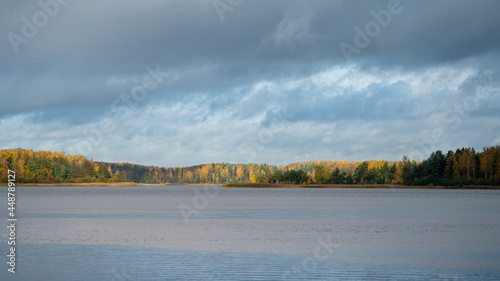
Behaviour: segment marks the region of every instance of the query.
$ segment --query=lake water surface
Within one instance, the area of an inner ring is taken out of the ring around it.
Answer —
[[[323,189],[223,189],[213,186],[139,186],[135,187],[18,187],[17,192],[17,255],[16,274],[7,273],[8,265],[4,262],[0,274],[0,280],[289,280],[500,280],[500,191],[470,190]],[[7,262],[7,228],[2,227],[0,247]],[[3,218],[7,218],[7,205],[4,199]],[[5,199],[7,188],[2,188]]]

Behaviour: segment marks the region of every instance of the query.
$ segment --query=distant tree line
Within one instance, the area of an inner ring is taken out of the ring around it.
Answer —
[[[429,158],[421,162],[410,161],[408,158],[404,157],[403,161],[399,163],[398,172],[398,176],[401,183],[409,185],[442,185],[446,186],[469,185],[500,185],[500,146],[484,148],[482,152],[478,153],[472,148],[466,148],[458,149],[454,152],[450,150],[445,154],[438,150],[430,155]]]
[[[303,184],[315,183],[326,184],[394,184],[417,185],[500,185],[500,146],[484,148],[479,154],[472,148],[464,148],[444,154],[440,151],[433,152],[426,160],[419,162],[411,161],[405,156],[402,161],[366,161],[360,162],[342,161],[319,161],[299,162],[283,166],[276,166],[264,164],[231,164],[227,163],[202,165],[187,167],[166,168],[125,163],[108,163],[89,160],[82,156],[67,155],[59,152],[37,151],[22,149],[10,149],[0,150],[0,182],[7,182],[7,170],[15,170],[17,182],[32,183],[76,183],[99,182],[173,183],[240,183],[247,182]]]
[[[315,166],[314,178],[316,183],[353,184],[399,184],[421,186],[435,185],[448,186],[475,185],[500,185],[500,146],[489,147],[484,148],[482,152],[478,153],[472,148],[466,148],[458,149],[454,152],[449,150],[446,154],[439,150],[432,153],[428,158],[421,162],[411,161],[405,156],[402,161],[395,162],[379,161],[365,161],[358,164],[352,173],[347,172],[338,168],[333,169],[329,169],[322,165]]]

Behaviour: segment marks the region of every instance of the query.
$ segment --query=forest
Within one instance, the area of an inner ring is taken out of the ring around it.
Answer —
[[[8,170],[16,171],[16,181],[20,183],[80,183],[103,182],[168,183],[209,183],[213,184],[236,183],[249,183],[328,184],[398,184],[420,186],[500,185],[500,146],[484,147],[482,152],[477,152],[472,148],[464,148],[444,153],[438,150],[423,161],[412,161],[405,156],[401,161],[393,161],[377,160],[357,162],[345,161],[318,161],[300,162],[278,166],[263,164],[234,164],[224,163],[199,165],[195,166],[166,168],[153,166],[146,166],[127,163],[109,163],[90,160],[82,156],[68,155],[58,152],[25,150],[20,148],[0,150],[0,182],[6,183]]]

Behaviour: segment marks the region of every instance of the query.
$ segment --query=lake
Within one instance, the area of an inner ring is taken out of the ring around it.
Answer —
[[[500,191],[490,190],[354,189],[273,189],[221,188],[214,186],[66,187],[32,187],[25,186],[17,188],[17,253],[16,274],[7,272],[8,266],[4,261],[0,275],[1,280],[286,280],[500,280]],[[0,243],[5,262],[8,252],[7,229],[3,226]],[[3,210],[6,225],[7,205]],[[7,197],[6,188],[2,188],[3,196]]]

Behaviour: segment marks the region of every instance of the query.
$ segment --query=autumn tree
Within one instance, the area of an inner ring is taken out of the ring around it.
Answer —
[[[316,184],[317,183],[327,183],[329,179],[329,176],[324,166],[320,165],[317,165],[315,168],[314,176]]]
[[[106,180],[110,178],[111,178],[111,174],[108,169],[104,163],[99,163],[98,166],[97,172],[96,174],[98,179],[102,180]]]

